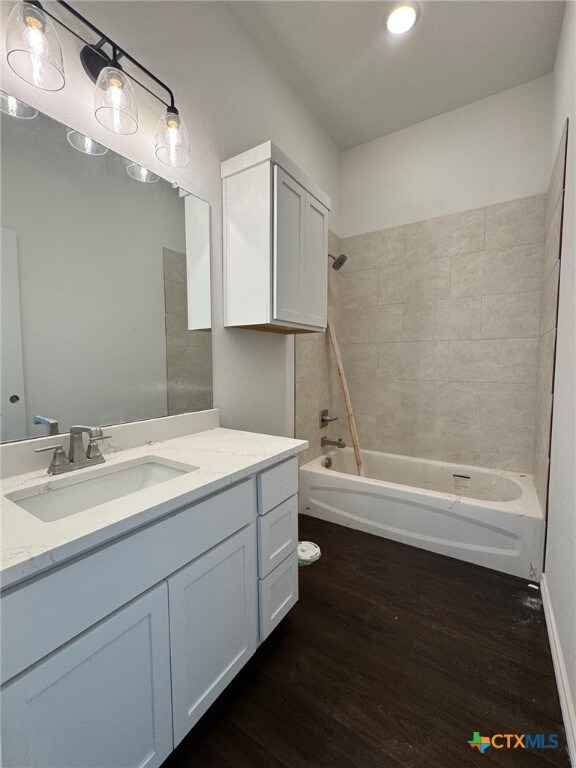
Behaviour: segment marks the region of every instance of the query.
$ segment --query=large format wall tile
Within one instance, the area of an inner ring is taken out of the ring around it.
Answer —
[[[416,419],[432,421],[466,423],[477,423],[477,395],[478,387],[477,383],[465,383],[422,381],[418,382],[412,381],[403,383],[401,404],[401,416],[408,419]]]
[[[496,382],[513,382],[530,383],[536,380],[538,361],[538,339],[526,338],[528,339],[501,339],[458,341],[449,342],[449,354],[450,378],[455,381]]]
[[[550,224],[553,214],[556,209],[560,195],[564,187],[564,183],[566,159],[566,148],[568,128],[568,122],[566,121],[561,139],[558,148],[546,198],[546,209],[545,226],[547,231]]]
[[[168,415],[212,408],[212,372],[211,331],[188,331],[187,305],[187,275],[185,254],[168,249],[163,249],[163,260],[165,312],[167,390],[167,405]]]
[[[540,337],[538,366],[538,382],[540,386],[549,393],[553,393],[553,383],[556,341],[556,329],[552,329],[547,333]]]
[[[321,380],[327,380],[328,376],[328,352],[326,344],[319,344],[315,341],[308,340],[308,334],[298,339],[296,345],[296,381],[299,382]]]
[[[326,382],[322,381],[309,381],[307,382],[298,382],[295,386],[295,392],[297,404],[296,419],[297,423],[301,424],[315,420],[319,425],[320,411],[329,407],[328,401],[327,386]]]
[[[481,208],[414,223],[406,226],[406,261],[420,261],[458,254],[482,251],[484,246],[485,209]]]
[[[534,468],[533,472],[534,482],[542,508],[546,508],[549,465],[550,441],[553,395],[539,387],[537,401],[534,448]]]
[[[539,333],[539,320],[541,295],[540,291],[487,295],[482,297],[482,338],[504,338],[537,337]]]
[[[376,379],[377,344],[359,344],[341,344],[341,354],[347,378],[352,379],[356,378],[361,379]]]
[[[449,378],[448,355],[448,341],[440,342],[429,341],[425,342],[403,342],[378,344],[376,376],[381,379],[398,380],[445,380]]]
[[[534,437],[533,430],[525,429],[511,429],[507,427],[457,424],[447,424],[446,429],[446,460],[450,462],[481,466],[518,472],[531,472],[533,444]]]
[[[426,262],[419,262],[398,266],[380,269],[378,279],[378,300],[380,304],[392,304],[417,301],[423,301],[447,298],[450,294],[450,258],[444,258]]]
[[[542,336],[557,325],[557,317],[558,295],[560,264],[558,259],[555,265],[550,272],[545,282],[542,294],[541,311],[539,334]]]
[[[187,378],[190,380],[198,381],[204,385],[211,383],[212,377],[212,357],[210,348],[189,346],[167,346],[167,373],[168,379],[177,378]]]
[[[539,195],[534,197],[524,198],[487,207],[486,216],[485,249],[489,250],[503,248],[521,244],[541,242],[544,238],[546,195]]]
[[[364,307],[378,305],[378,271],[374,269],[369,269],[340,275],[340,280],[334,282],[337,286],[336,292],[336,296],[338,304],[341,309],[349,309],[357,307]]]
[[[361,343],[395,341],[401,339],[402,325],[402,304],[384,307],[380,306],[339,311],[340,320],[338,327],[341,343]]]
[[[481,297],[441,300],[432,302],[416,302],[406,304],[404,308],[402,335],[404,340],[410,341],[471,339],[480,337],[481,323]]]
[[[542,281],[543,244],[510,247],[502,250],[453,257],[451,275],[451,297],[478,296],[489,294],[511,293],[540,290]]]
[[[375,428],[375,446],[377,450],[384,452],[440,460],[444,458],[444,437],[445,425],[441,423],[399,418],[377,417]]]
[[[478,383],[478,423],[487,426],[503,426],[528,429],[533,428],[535,419],[536,395],[536,385],[516,383],[511,384],[503,383]]]
[[[555,210],[552,215],[551,221],[546,234],[544,249],[544,256],[543,273],[544,279],[546,279],[554,265],[560,256],[562,217],[564,198],[563,192],[559,199]]]
[[[348,384],[350,396],[354,413],[366,415],[394,417],[400,411],[401,399],[400,382],[381,381],[373,379],[369,380],[352,379]]]
[[[404,259],[405,241],[405,231],[403,226],[359,235],[343,239],[340,243],[341,252],[347,255],[348,259],[341,271],[345,273],[371,268],[382,267],[402,263]]]

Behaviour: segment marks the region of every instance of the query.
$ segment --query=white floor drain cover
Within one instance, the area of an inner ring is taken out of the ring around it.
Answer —
[[[318,545],[309,541],[303,541],[298,543],[297,551],[298,555],[298,566],[305,566],[316,562],[321,556],[321,551]]]

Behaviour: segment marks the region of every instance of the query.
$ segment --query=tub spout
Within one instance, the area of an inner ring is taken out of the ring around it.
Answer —
[[[346,443],[340,438],[335,441],[329,439],[325,437],[321,437],[321,447],[334,446],[340,448],[346,448]]]

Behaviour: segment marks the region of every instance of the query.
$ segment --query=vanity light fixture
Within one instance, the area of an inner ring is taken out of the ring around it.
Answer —
[[[397,35],[404,34],[412,28],[418,19],[419,13],[419,6],[414,2],[402,2],[395,5],[387,17],[386,24],[388,31],[392,34]]]
[[[85,154],[94,156],[99,155],[103,155],[108,152],[108,148],[85,135],[72,129],[67,129],[67,139],[72,147]]]
[[[13,9],[8,20],[6,38],[7,62],[16,74],[28,83],[46,91],[58,91],[64,87],[65,81],[61,46],[53,24],[40,7],[34,3],[24,2],[17,4]]]
[[[2,91],[0,91],[0,111],[8,115],[21,119],[33,119],[37,117],[38,111],[13,96]]]
[[[144,167],[134,163],[129,162],[126,169],[129,176],[137,181],[145,183],[153,183],[158,181],[160,177]]]
[[[188,134],[186,127],[175,108],[170,108],[159,120],[156,133],[155,150],[156,155],[159,160],[166,165],[174,167],[182,167],[187,165],[190,160],[190,150]]]
[[[155,142],[155,153],[160,162],[171,167],[183,167],[190,162],[190,147],[186,127],[176,107],[171,89],[64,0],[56,0],[47,11],[38,0],[20,0],[11,12],[7,32],[7,59],[13,70],[28,82],[46,90],[58,90],[64,86],[64,69],[60,44],[51,19],[83,43],[80,52],[80,59],[85,72],[96,86],[94,113],[99,123],[112,132],[125,135],[138,131],[138,112],[133,83],[137,84],[162,104],[163,114],[159,121]],[[90,42],[52,13],[52,6],[64,10],[85,26],[98,40]],[[124,70],[124,61],[143,75],[144,79],[153,82],[147,84]],[[157,88],[164,90],[169,98],[158,96]]]

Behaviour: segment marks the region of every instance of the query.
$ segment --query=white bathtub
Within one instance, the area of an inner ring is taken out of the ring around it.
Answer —
[[[539,580],[543,553],[544,519],[530,475],[451,464],[371,451],[362,451],[366,478],[357,477],[353,449],[348,448],[335,450],[300,467],[300,512],[315,517],[528,579]],[[333,460],[331,469],[324,466],[327,458]]]

